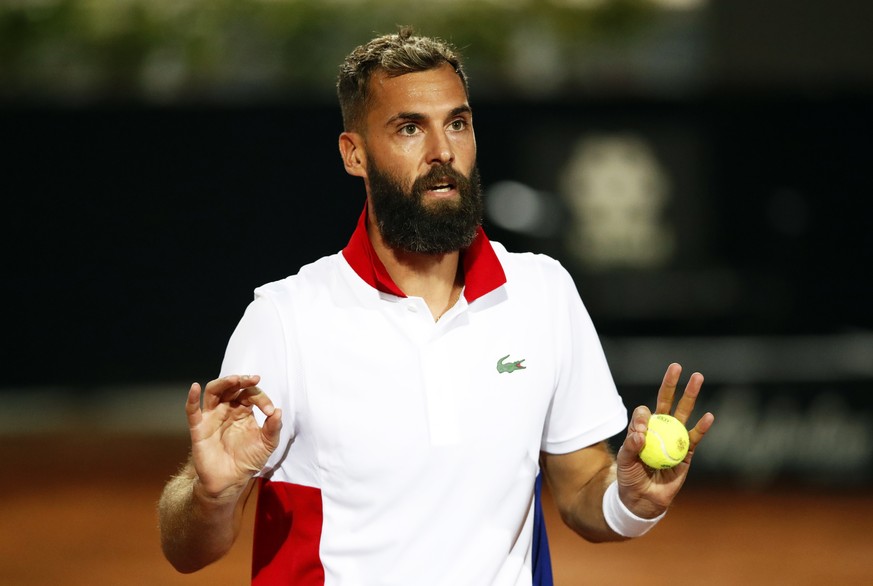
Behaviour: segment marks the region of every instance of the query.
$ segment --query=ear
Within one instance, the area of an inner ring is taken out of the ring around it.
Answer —
[[[339,137],[339,148],[341,156],[346,172],[351,175],[366,178],[366,153],[362,136],[355,132],[342,132]]]

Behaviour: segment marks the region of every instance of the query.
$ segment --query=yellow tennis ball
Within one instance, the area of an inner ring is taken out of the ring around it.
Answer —
[[[682,462],[687,454],[690,444],[688,432],[684,426],[678,419],[666,414],[655,414],[649,419],[645,445],[640,454],[642,461],[653,469],[666,469],[671,468]]]

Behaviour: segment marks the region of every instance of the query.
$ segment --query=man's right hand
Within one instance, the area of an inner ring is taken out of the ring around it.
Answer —
[[[237,499],[254,475],[261,470],[278,444],[281,425],[281,410],[275,408],[268,396],[256,386],[260,380],[259,375],[230,375],[208,383],[203,391],[198,383],[191,384],[186,405],[186,412],[192,444],[191,460],[196,474],[194,489],[200,497],[215,503]],[[268,416],[262,428],[258,425],[253,413],[254,406]]]

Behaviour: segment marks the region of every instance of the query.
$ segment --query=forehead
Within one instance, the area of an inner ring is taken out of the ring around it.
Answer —
[[[435,116],[442,112],[448,112],[462,105],[467,105],[467,98],[464,86],[460,77],[448,63],[433,69],[390,77],[383,71],[375,72],[370,83],[370,101],[367,118],[376,123],[384,122],[401,112],[408,112]]]

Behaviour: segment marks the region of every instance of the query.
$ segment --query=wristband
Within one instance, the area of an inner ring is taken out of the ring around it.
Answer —
[[[607,488],[603,496],[603,512],[607,525],[618,534],[628,538],[638,537],[646,533],[653,527],[665,516],[666,512],[652,519],[646,519],[639,517],[630,511],[620,500],[617,481],[613,481]]]

